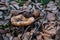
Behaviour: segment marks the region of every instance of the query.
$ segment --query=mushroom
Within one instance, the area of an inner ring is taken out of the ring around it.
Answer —
[[[34,10],[33,15],[33,16],[38,17],[40,15],[40,11],[38,10]]]
[[[34,17],[27,18],[20,14],[20,15],[12,17],[11,20],[12,24],[16,26],[27,26],[34,22]]]

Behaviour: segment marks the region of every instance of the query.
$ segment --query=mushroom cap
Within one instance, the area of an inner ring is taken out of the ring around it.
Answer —
[[[35,10],[33,13],[33,16],[37,17],[40,16],[40,11],[39,10]]]
[[[17,15],[19,16],[15,16],[11,18],[11,21],[13,25],[18,26],[27,26],[34,22],[35,18],[34,20],[34,17],[27,18],[22,15]]]

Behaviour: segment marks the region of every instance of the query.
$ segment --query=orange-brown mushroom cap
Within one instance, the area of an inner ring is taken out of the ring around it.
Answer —
[[[34,18],[33,17],[27,18],[26,18],[22,15],[17,15],[19,16],[15,16],[11,18],[11,21],[13,25],[18,26],[27,26],[34,22]]]

